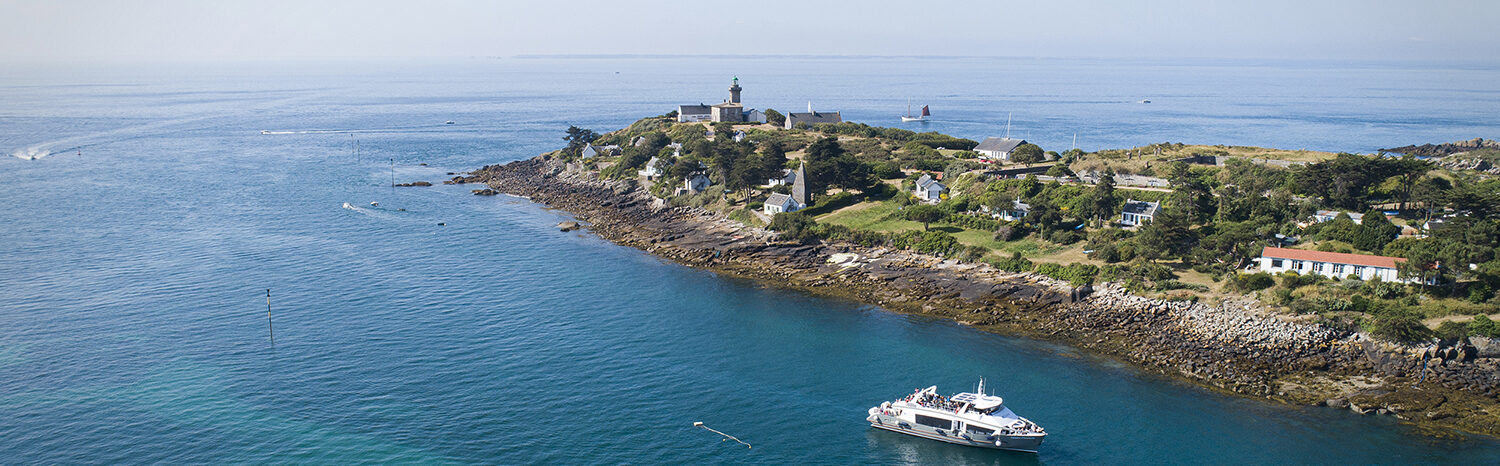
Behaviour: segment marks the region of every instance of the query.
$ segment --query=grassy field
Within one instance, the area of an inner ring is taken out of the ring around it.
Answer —
[[[899,206],[891,202],[864,202],[823,215],[816,218],[818,222],[845,226],[855,229],[888,232],[898,232],[922,229],[922,223],[898,219],[886,218],[897,212]]]
[[[935,231],[942,231],[951,235],[959,242],[965,245],[985,247],[990,250],[990,257],[997,258],[1009,257],[1016,252],[1033,261],[1066,264],[1077,262],[1104,265],[1099,262],[1088,259],[1081,243],[1068,246],[1054,244],[1030,237],[1008,242],[995,240],[993,231],[968,229],[946,224],[934,224],[929,227]],[[922,224],[913,221],[891,218],[899,210],[895,202],[866,202],[844,208],[815,218],[818,222],[845,226],[854,229],[885,232],[922,231]]]

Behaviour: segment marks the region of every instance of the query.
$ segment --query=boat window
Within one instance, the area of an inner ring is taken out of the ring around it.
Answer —
[[[952,421],[945,419],[921,415],[916,415],[915,417],[917,423],[931,427],[942,429],[952,429]]]
[[[968,425],[965,429],[968,433],[976,435],[985,436],[993,435],[995,431],[988,429],[972,425]]]

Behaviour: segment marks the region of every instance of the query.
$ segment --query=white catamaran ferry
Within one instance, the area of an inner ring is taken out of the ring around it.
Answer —
[[[948,399],[938,395],[934,386],[919,390],[906,398],[870,408],[868,419],[872,427],[950,443],[997,449],[1036,452],[1046,435],[1045,430],[1029,420],[1017,415],[1004,405],[1001,397],[984,394],[982,379],[975,393],[959,393]]]

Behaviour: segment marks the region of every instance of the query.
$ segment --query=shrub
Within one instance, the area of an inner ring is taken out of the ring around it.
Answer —
[[[1375,335],[1400,342],[1412,342],[1420,340],[1430,335],[1431,331],[1420,322],[1421,315],[1405,307],[1393,307],[1374,314],[1370,324],[1369,332]]]
[[[1091,259],[1098,260],[1108,263],[1115,263],[1121,260],[1118,248],[1112,243],[1107,243],[1094,249],[1086,255]]]
[[[921,233],[920,237],[911,245],[911,249],[924,253],[942,255],[949,255],[961,248],[962,246],[955,238],[945,232],[937,231],[926,231]]]
[[[1492,291],[1489,285],[1483,282],[1479,282],[1470,286],[1469,288],[1468,301],[1475,304],[1479,304],[1488,300]]]
[[[994,260],[989,263],[998,269],[1010,272],[1025,272],[1033,269],[1033,263],[1022,257],[1020,253],[1015,253],[1009,258]]]
[[[1026,229],[1018,222],[1012,222],[1012,223],[1000,225],[996,230],[994,240],[1006,242],[1016,240],[1025,237],[1027,233]]]
[[[1045,174],[1049,176],[1061,178],[1074,175],[1064,164],[1053,165],[1053,166],[1047,170]]]
[[[1495,322],[1486,315],[1481,314],[1475,316],[1473,320],[1468,324],[1468,329],[1472,334],[1491,338],[1500,337],[1500,325]]]
[[[1058,244],[1067,245],[1075,243],[1083,239],[1084,235],[1075,230],[1068,229],[1070,230],[1056,230],[1050,233],[1047,240]]]
[[[961,261],[970,263],[977,262],[989,251],[986,247],[974,245],[964,248],[959,257]]]
[[[818,238],[814,230],[816,223],[813,219],[802,212],[790,212],[778,213],[773,216],[769,229],[779,232],[780,236],[785,239],[806,243],[813,242]]]
[[[1053,263],[1043,263],[1036,266],[1037,273],[1061,280],[1064,280],[1075,286],[1087,285],[1092,283],[1098,274],[1099,268],[1093,265],[1076,263],[1065,266]]]
[[[1251,274],[1236,274],[1231,282],[1237,290],[1248,292],[1257,291],[1275,286],[1275,282],[1270,274],[1263,272]]]
[[[1471,331],[1467,325],[1453,321],[1448,321],[1442,323],[1435,332],[1439,338],[1448,339],[1455,339],[1464,337],[1469,335]]]
[[[1405,291],[1404,286],[1398,283],[1386,282],[1377,279],[1365,283],[1363,287],[1363,291],[1372,296],[1381,299],[1394,299],[1403,296]]]
[[[1197,284],[1186,283],[1175,280],[1166,280],[1155,283],[1155,289],[1158,291],[1185,290],[1200,292],[1206,292],[1210,291],[1208,286]]]

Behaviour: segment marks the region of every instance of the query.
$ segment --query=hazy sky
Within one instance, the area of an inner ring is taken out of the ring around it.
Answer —
[[[1034,0],[1028,1],[857,0],[835,1],[803,0],[466,1],[168,0],[149,1],[67,0],[0,0],[0,61],[199,61],[321,58],[388,58],[506,56],[530,54],[794,54],[1030,56],[1055,57],[1426,59],[1441,61],[1500,62],[1500,36],[1492,24],[1500,14],[1500,1],[1343,0],[1141,1]]]

